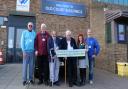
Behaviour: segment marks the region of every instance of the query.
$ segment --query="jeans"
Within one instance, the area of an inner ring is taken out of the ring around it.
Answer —
[[[24,57],[23,58],[23,81],[25,81],[30,80],[28,81],[33,80],[33,76],[34,66],[34,52],[25,52],[26,56]],[[28,73],[29,73],[29,78],[27,80]],[[28,72],[28,71],[29,71],[29,72]]]
[[[94,76],[94,58],[90,57],[89,58],[89,80],[93,80]]]
[[[56,57],[57,58],[53,59],[49,62],[50,74],[50,81],[53,82],[53,83],[58,81],[59,77],[59,73],[60,63],[58,58]]]

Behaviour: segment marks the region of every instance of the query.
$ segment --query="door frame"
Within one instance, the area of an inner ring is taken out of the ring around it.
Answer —
[[[34,31],[36,27],[36,17],[34,16],[22,16],[18,15],[20,16],[11,15],[10,17],[9,15],[9,21],[8,19],[9,23],[7,29],[8,29],[7,32],[7,41],[6,54],[6,63],[10,63],[8,58],[8,53],[9,47],[8,49],[8,44],[9,38],[8,40],[9,34],[9,27],[14,27],[14,40],[13,47],[14,53],[13,51],[14,57],[12,60],[13,60],[11,63],[21,63],[17,61],[19,60],[16,60],[16,47],[17,33],[17,29],[27,29],[27,23],[29,22],[33,22],[34,26]],[[22,20],[23,22],[22,23],[24,24],[19,23],[18,25],[16,25],[18,20],[20,23],[21,18],[24,18],[24,21]],[[15,24],[12,23],[13,21],[11,20],[17,21],[13,23]],[[19,25],[21,24],[21,26]],[[18,19],[19,17],[19,20]]]

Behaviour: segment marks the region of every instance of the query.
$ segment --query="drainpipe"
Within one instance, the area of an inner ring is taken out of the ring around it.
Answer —
[[[127,38],[127,63],[128,61],[128,36]]]
[[[128,61],[128,37],[127,37],[126,36],[127,44],[127,63]],[[128,27],[127,26],[126,35],[128,36]]]

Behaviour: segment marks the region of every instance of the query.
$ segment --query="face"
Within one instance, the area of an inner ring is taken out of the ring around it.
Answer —
[[[54,30],[52,33],[52,37],[56,37],[56,32]]]
[[[30,32],[33,28],[33,23],[28,23],[28,30],[30,30]]]
[[[79,36],[79,41],[82,42],[83,38],[82,40],[82,36]]]
[[[42,32],[45,32],[46,30],[46,28],[42,26],[41,29]]]
[[[68,33],[67,32],[66,37],[69,41],[71,37],[71,35],[72,34]]]
[[[92,35],[92,34],[91,30],[88,30],[87,33],[88,37],[91,37]]]

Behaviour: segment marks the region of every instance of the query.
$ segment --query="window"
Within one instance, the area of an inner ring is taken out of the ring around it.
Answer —
[[[119,4],[119,0],[114,0],[114,4]]]
[[[126,28],[127,30],[127,26],[123,24],[118,24],[117,31],[117,35],[118,43],[126,43],[127,42],[127,38],[125,37],[127,37],[126,32],[127,34]]]
[[[3,16],[0,16],[0,26],[7,26],[7,22],[8,18]]]
[[[111,28],[111,23],[106,23],[106,27],[105,32],[106,43],[111,43],[112,41]]]
[[[4,23],[4,17],[0,17],[0,25],[3,25]]]
[[[128,6],[128,0],[92,0],[94,1],[106,3],[116,4],[121,5]]]

